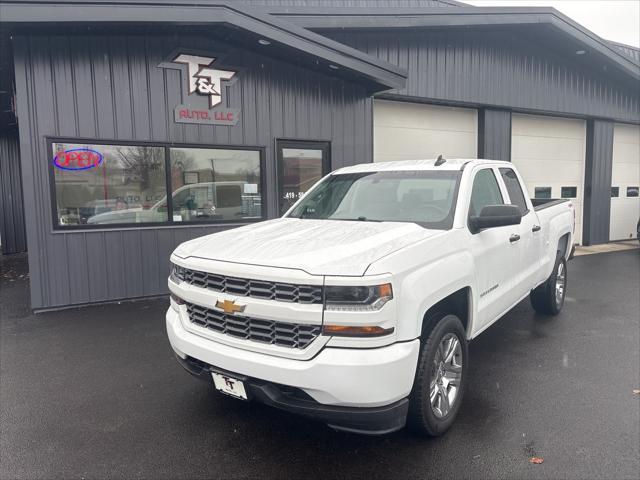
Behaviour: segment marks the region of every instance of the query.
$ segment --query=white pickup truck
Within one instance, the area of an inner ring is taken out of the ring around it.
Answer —
[[[557,199],[534,207],[514,166],[507,162],[480,160],[448,160],[441,159],[355,165],[334,171],[318,183],[282,217],[191,240],[178,246],[171,256],[172,269],[168,284],[172,295],[165,321],[170,342],[180,364],[193,375],[213,381],[217,390],[240,399],[256,401],[321,420],[335,429],[380,435],[408,425],[423,434],[437,436],[449,429],[461,405],[470,363],[466,345],[528,295],[535,311],[555,316],[563,306],[567,280],[566,263],[572,250],[575,218],[571,202]]]

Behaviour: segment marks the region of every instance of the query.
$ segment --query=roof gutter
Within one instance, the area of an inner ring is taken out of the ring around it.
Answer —
[[[547,7],[469,7],[447,8],[378,8],[366,10],[362,8],[334,8],[330,9],[319,7],[273,7],[266,10],[271,14],[291,21],[305,28],[324,30],[336,29],[417,28],[466,26],[549,25],[572,37],[590,49],[606,57],[619,68],[634,79],[640,79],[640,62],[616,49],[610,43],[553,8]]]
[[[29,26],[48,24],[117,24],[121,25],[144,24],[169,24],[204,25],[229,24],[290,48],[295,49],[366,78],[380,86],[379,90],[403,88],[408,74],[406,70],[310,31],[290,22],[267,14],[258,9],[250,8],[236,2],[222,1],[202,3],[184,0],[133,0],[120,2],[113,0],[82,0],[48,1],[12,0],[0,3],[0,17],[4,26],[18,25]]]

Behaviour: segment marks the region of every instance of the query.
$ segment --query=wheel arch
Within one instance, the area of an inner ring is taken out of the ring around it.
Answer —
[[[472,290],[470,286],[465,286],[451,293],[435,303],[428,308],[423,315],[421,331],[421,338],[425,338],[435,326],[436,319],[441,315],[446,314],[453,314],[460,318],[468,339],[470,335],[473,317],[472,313],[473,303]]]
[[[571,253],[572,247],[570,240],[572,235],[569,233],[565,233],[560,237],[558,241],[557,252],[562,254],[566,260],[568,259]]]

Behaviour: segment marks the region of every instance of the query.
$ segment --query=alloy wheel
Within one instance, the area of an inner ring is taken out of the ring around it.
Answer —
[[[565,269],[563,263],[559,263],[557,271],[555,287],[555,299],[557,307],[561,306],[563,302],[566,283],[566,274]]]
[[[450,412],[453,407],[458,396],[462,377],[462,350],[460,341],[455,334],[449,333],[443,337],[434,357],[433,367],[430,386],[430,402],[433,413],[438,418],[443,418]]]

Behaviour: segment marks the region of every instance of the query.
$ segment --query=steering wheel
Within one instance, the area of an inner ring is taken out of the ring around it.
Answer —
[[[440,207],[439,207],[435,205],[427,204],[422,206],[424,207],[422,208],[430,209],[443,217],[447,215],[447,211],[446,211]]]

